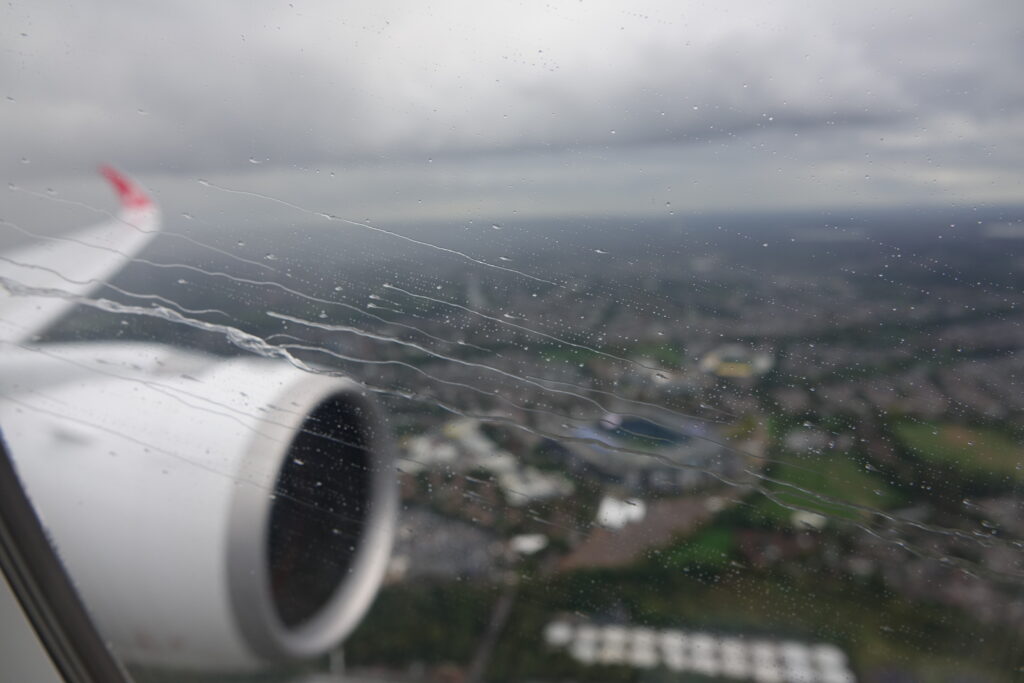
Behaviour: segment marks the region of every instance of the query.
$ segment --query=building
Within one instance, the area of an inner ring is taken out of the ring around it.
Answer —
[[[731,378],[740,379],[757,377],[766,373],[774,367],[774,359],[771,354],[755,350],[739,344],[728,344],[716,348],[705,355],[700,362],[701,371],[723,378]]]
[[[660,630],[617,624],[576,623],[568,620],[556,620],[548,624],[544,632],[545,644],[552,649],[565,649],[573,659],[585,665],[622,665],[640,669],[663,667],[675,673],[693,673],[708,677],[752,681],[759,683],[855,683],[856,679],[849,666],[846,654],[835,645],[823,643],[778,642],[762,638],[749,638],[739,634],[721,634],[673,629]]]
[[[687,493],[718,482],[716,475],[734,474],[742,466],[741,458],[719,443],[720,437],[708,424],[676,418],[670,424],[633,415],[607,414],[595,422],[575,428],[572,433],[573,439],[562,443],[578,469],[636,492],[649,492],[669,494]]]

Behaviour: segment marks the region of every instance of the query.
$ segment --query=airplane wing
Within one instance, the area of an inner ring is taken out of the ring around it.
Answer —
[[[139,186],[112,168],[103,166],[100,170],[117,192],[120,200],[120,214],[108,222],[84,229],[67,236],[44,238],[39,242],[0,254],[0,342],[25,342],[38,335],[75,305],[68,297],[49,297],[30,294],[32,290],[53,289],[74,295],[87,295],[116,274],[160,230],[160,214],[156,205]]]

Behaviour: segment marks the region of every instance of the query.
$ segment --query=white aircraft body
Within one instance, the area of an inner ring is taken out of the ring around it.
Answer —
[[[377,409],[354,381],[264,358],[226,360],[162,345],[124,342],[41,344],[38,336],[78,303],[104,304],[97,292],[160,231],[160,214],[154,202],[135,184],[109,168],[102,170],[120,195],[121,209],[116,219],[62,238],[52,238],[0,255],[0,427],[25,488],[100,630],[123,660],[172,668],[249,669],[278,661],[322,655],[334,649],[356,625],[375,596],[389,556],[398,505],[390,441]]]

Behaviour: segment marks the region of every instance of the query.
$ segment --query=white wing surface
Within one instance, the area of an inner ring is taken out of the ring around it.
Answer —
[[[116,274],[160,229],[160,215],[156,205],[139,186],[110,167],[101,167],[101,171],[118,193],[121,205],[119,215],[110,221],[62,237],[40,238],[38,242],[0,254],[0,342],[21,342],[31,340],[64,315],[75,304],[66,294],[81,296],[91,293]],[[48,296],[42,290],[56,290],[62,295]]]

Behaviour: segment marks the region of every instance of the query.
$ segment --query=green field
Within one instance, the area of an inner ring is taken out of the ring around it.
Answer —
[[[837,453],[826,455],[812,455],[785,453],[771,466],[766,475],[771,480],[763,485],[779,503],[764,495],[758,505],[761,511],[770,518],[781,520],[792,513],[782,505],[789,505],[819,513],[834,518],[859,519],[868,514],[856,508],[887,509],[901,505],[906,501],[883,477],[867,470],[856,457],[848,453]],[[805,493],[793,487],[812,492]]]
[[[661,554],[659,561],[663,563],[665,567],[683,568],[697,565],[715,567],[725,567],[734,556],[735,540],[734,530],[715,525],[711,525],[700,530],[692,537],[668,547]]]
[[[1018,642],[1016,634],[968,622],[955,610],[903,600],[873,587],[819,570],[801,577],[785,577],[731,568],[711,576],[690,574],[652,559],[628,570],[582,572],[523,585],[513,613],[487,674],[493,681],[548,680],[641,681],[678,680],[663,672],[663,678],[651,677],[652,673],[616,667],[585,667],[553,653],[540,642],[544,625],[557,613],[595,620],[614,614],[630,622],[656,628],[702,629],[759,637],[833,643],[847,651],[857,672],[868,676],[892,669],[902,670],[900,680],[941,683],[962,680],[1009,683],[1021,659],[1012,647]]]
[[[893,432],[907,448],[922,460],[937,464],[952,465],[967,475],[978,475],[986,478],[1001,477],[1020,482],[1024,481],[1024,447],[1019,441],[1002,432],[993,429],[951,424],[942,424],[902,421],[892,425]]]
[[[1011,683],[1022,661],[1017,631],[977,623],[956,609],[904,599],[881,588],[877,583],[848,578],[817,565],[805,564],[799,572],[761,572],[728,562],[712,570],[706,560],[720,558],[726,538],[714,529],[693,544],[703,570],[681,570],[673,553],[654,554],[630,567],[617,570],[580,571],[561,575],[523,575],[511,615],[501,635],[484,679],[492,681],[637,681],[682,680],[665,670],[651,672],[620,667],[587,667],[544,645],[542,636],[545,625],[561,614],[589,621],[620,621],[656,628],[680,628],[739,634],[745,637],[834,643],[848,652],[856,672],[867,677],[897,670],[901,680],[937,683],[960,681]],[[477,651],[501,587],[476,582],[435,580],[385,587],[370,614],[345,645],[346,662],[351,666],[408,669],[416,664],[466,666]]]

